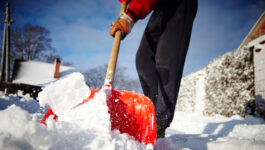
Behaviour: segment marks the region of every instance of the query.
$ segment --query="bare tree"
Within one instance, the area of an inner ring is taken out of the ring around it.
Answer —
[[[40,26],[35,26],[28,24],[21,28],[14,28],[12,31],[11,39],[12,47],[12,51],[11,55],[13,58],[17,58],[27,60],[33,60],[35,59],[50,62],[54,61],[54,58],[60,57],[59,56],[51,45],[52,40],[50,37],[50,31],[44,27]]]
[[[102,65],[104,66],[99,66],[88,70],[83,73],[85,77],[87,85],[91,88],[96,89],[100,89],[101,87],[104,83],[105,76],[106,72],[107,65]]]
[[[62,65],[66,66],[70,66],[74,67],[74,64],[71,62],[67,61],[63,61],[62,64]]]
[[[126,80],[127,81],[123,83],[121,88],[119,89],[121,90],[134,91],[138,93],[143,93],[140,83],[138,79],[132,79],[130,78]]]
[[[113,86],[116,88],[114,89],[122,90],[133,91],[137,92],[142,93],[142,90],[139,82],[138,79],[133,79],[126,75],[126,70],[127,68],[122,66],[118,66],[116,69],[114,81]],[[107,65],[102,65],[104,66],[100,66],[90,69],[87,71],[83,73],[86,79],[86,82],[89,87],[93,89],[100,89],[104,83],[106,71],[107,69]]]
[[[42,61],[50,63],[52,63],[56,60],[54,59],[60,58],[60,57],[56,52],[55,50],[51,50],[47,51],[43,51],[39,53],[37,58],[35,59]]]

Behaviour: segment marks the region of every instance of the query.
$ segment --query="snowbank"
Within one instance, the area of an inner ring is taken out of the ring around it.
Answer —
[[[57,123],[50,117],[47,121],[47,127],[39,123],[44,114],[45,108],[41,107],[37,101],[26,96],[18,95],[6,95],[0,91],[0,116],[1,120],[0,129],[0,149],[3,150],[46,150],[50,149],[63,150],[65,149],[78,150],[86,149],[91,150],[146,150],[152,149],[151,145],[146,146],[133,140],[128,134],[120,134],[118,130],[111,131],[110,126],[108,110],[106,106],[106,97],[108,97],[108,88],[96,94],[94,99],[76,109],[71,109],[73,105],[80,102],[79,98],[86,97],[89,93],[89,88],[85,86],[82,75],[78,73],[74,73],[66,78],[60,80],[50,85],[41,93],[40,100],[42,105],[48,104],[53,105],[53,109],[60,113],[66,113],[64,117],[60,117]],[[206,117],[198,113],[176,112],[171,126],[167,129],[165,138],[157,140],[155,148],[157,150],[222,150],[220,149],[235,150],[247,149],[258,150],[265,149],[265,121],[261,119],[250,116],[243,118],[236,116],[229,118],[223,116],[217,115],[213,117]],[[59,104],[59,101],[64,101],[66,98],[68,102]],[[56,93],[60,93],[59,97]],[[77,92],[74,95],[73,91]]]
[[[82,149],[101,150],[101,149],[108,150],[119,150],[126,149],[131,150],[140,149],[153,149],[151,144],[146,146],[145,144],[139,143],[126,134],[121,134],[116,130],[111,132],[110,121],[110,116],[108,112],[108,108],[106,104],[106,100],[109,95],[110,89],[105,89],[97,93],[92,100],[78,107],[78,109],[72,109],[73,107],[82,102],[82,100],[90,95],[90,90],[85,84],[83,75],[79,73],[74,73],[69,76],[47,86],[39,95],[39,101],[42,107],[46,106],[46,104],[50,105],[56,114],[60,115],[58,122],[54,121],[52,117],[49,117],[47,121],[47,127],[39,123],[43,114],[37,113],[30,114],[28,111],[24,110],[18,106],[12,105],[6,109],[0,111],[1,122],[3,122],[0,126],[0,149],[39,149],[43,150],[52,149],[69,149],[78,150]],[[11,97],[5,97],[8,99]]]

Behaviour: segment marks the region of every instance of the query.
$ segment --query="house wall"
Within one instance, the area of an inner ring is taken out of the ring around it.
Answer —
[[[253,51],[254,61],[254,65],[255,83],[255,90],[256,110],[257,114],[258,114],[265,118],[265,35],[262,36],[254,40],[248,44],[249,48]]]

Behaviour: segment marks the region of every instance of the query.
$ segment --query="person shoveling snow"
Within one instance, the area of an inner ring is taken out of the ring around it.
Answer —
[[[114,37],[114,41],[112,49],[111,56],[108,66],[105,81],[103,88],[110,88],[110,96],[105,98],[109,109],[112,130],[117,129],[122,133],[127,133],[140,142],[155,144],[156,138],[163,138],[165,135],[165,129],[169,126],[173,119],[178,91],[185,58],[188,48],[192,26],[197,10],[197,0],[164,1],[154,0],[141,1],[133,0],[121,0],[122,6],[119,19],[113,24],[110,30],[110,35]],[[141,83],[145,96],[132,92],[114,91],[111,86],[114,79],[116,65],[120,44],[120,40],[125,38],[126,34],[130,33],[131,29],[138,19],[144,19],[152,10],[154,10],[146,29],[139,49],[137,53],[136,62],[137,68]],[[45,124],[45,120],[52,114],[54,115],[53,108],[51,102],[51,107],[41,122]],[[100,90],[92,90],[92,95],[77,106],[79,106],[92,99],[94,94]],[[56,114],[54,118],[60,117],[64,117],[65,114]],[[127,3],[129,3],[128,9],[126,10]]]
[[[80,100],[74,100],[74,103],[70,102],[73,96],[68,98],[63,97],[63,100],[54,102],[53,101],[62,94],[59,91],[54,98],[49,98],[45,101],[51,106],[43,118],[41,123],[45,124],[51,114],[56,121],[59,117],[63,122],[65,118],[68,120],[69,115],[79,116],[78,111],[74,114],[65,114],[68,112],[75,112],[71,109],[81,109],[80,106],[92,100],[94,100],[95,96],[98,96],[98,92],[100,93],[104,92],[106,96],[104,98],[109,110],[110,115],[109,119],[111,123],[111,130],[119,129],[119,132],[128,134],[141,143],[150,144],[155,145],[156,135],[156,126],[154,105],[150,99],[144,95],[133,92],[125,91],[113,90],[112,84],[114,79],[115,72],[118,55],[120,44],[121,39],[123,35],[122,31],[119,30],[114,33],[114,40],[110,58],[107,70],[104,84],[101,90],[97,89],[91,89],[91,92],[88,98],[82,97],[76,97]],[[122,4],[120,13],[121,15],[125,12],[127,5],[125,1]],[[57,103],[61,104],[62,106],[54,108]],[[72,95],[78,95],[79,91],[73,90],[78,93]],[[53,92],[56,90],[52,89],[48,92]],[[82,89],[80,92],[87,91]]]
[[[145,95],[151,99],[155,107],[155,111],[157,132],[157,137],[160,138],[164,137],[166,128],[169,127],[174,115],[176,102],[183,70],[185,59],[189,44],[192,29],[193,21],[196,15],[197,9],[197,0],[120,0],[120,2],[126,2],[130,4],[126,12],[121,14],[119,18],[112,26],[110,30],[110,35],[114,36],[117,31],[122,31],[123,38],[128,34],[129,34],[133,26],[139,19],[143,19],[152,11],[153,11],[143,35],[136,57],[136,66],[141,84]]]

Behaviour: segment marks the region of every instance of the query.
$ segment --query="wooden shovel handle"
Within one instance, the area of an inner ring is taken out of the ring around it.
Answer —
[[[112,84],[114,79],[116,67],[120,45],[120,43],[122,35],[121,31],[117,31],[115,34],[115,36],[112,48],[110,59],[109,61],[107,70],[105,80],[104,85],[109,84],[113,85]],[[123,0],[120,12],[120,14],[124,12],[125,12],[127,5],[128,4],[124,1]]]

